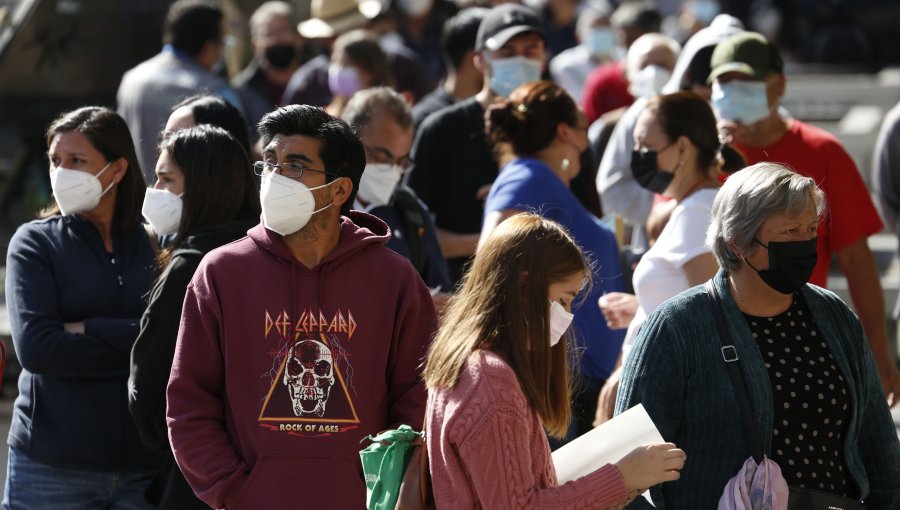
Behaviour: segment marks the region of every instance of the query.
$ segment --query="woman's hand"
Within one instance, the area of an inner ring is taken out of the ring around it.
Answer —
[[[598,304],[605,318],[609,328],[615,330],[627,328],[629,324],[634,317],[638,306],[637,298],[632,294],[617,292],[612,292],[602,295],[598,300]]]
[[[67,333],[71,333],[84,334],[85,330],[84,322],[71,322],[67,323],[64,323],[64,329]]]
[[[630,492],[636,490],[640,492],[660,483],[680,479],[680,471],[683,467],[686,459],[685,452],[672,443],[660,443],[637,447],[615,464],[622,476],[626,487]]]

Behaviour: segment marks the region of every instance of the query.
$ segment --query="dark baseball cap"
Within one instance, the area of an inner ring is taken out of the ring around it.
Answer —
[[[712,83],[718,76],[730,72],[738,72],[749,75],[761,80],[771,71],[783,73],[783,61],[776,47],[765,39],[761,34],[753,32],[744,32],[729,37],[718,43],[713,51],[710,63],[711,71],[708,78],[708,83]]]
[[[501,48],[511,39],[517,35],[528,32],[534,32],[539,34],[543,37],[540,18],[534,10],[518,4],[510,3],[505,3],[492,8],[480,23],[476,39],[475,51],[479,52],[485,50],[495,51]]]

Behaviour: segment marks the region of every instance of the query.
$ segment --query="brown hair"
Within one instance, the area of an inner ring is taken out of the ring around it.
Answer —
[[[404,130],[410,128],[413,122],[410,105],[400,94],[390,87],[373,87],[361,90],[353,95],[344,108],[341,114],[341,119],[351,126],[354,131],[358,132],[368,127],[375,113],[382,109]]]
[[[127,163],[127,168],[122,179],[117,185],[113,219],[113,228],[126,233],[135,228],[142,220],[141,214],[146,184],[137,159],[134,144],[127,125],[120,115],[108,108],[96,106],[90,106],[63,113],[55,119],[46,132],[46,141],[48,148],[56,135],[68,132],[78,132],[84,135],[96,150],[101,153],[108,163],[123,157]],[[38,214],[43,218],[61,213],[55,200]]]
[[[539,81],[525,84],[514,90],[510,97],[490,106],[486,113],[486,133],[494,144],[506,144],[516,156],[527,156],[532,155],[547,147],[556,136],[558,124],[562,123],[575,127],[578,123],[578,107],[570,95],[562,88],[550,81]]]
[[[479,249],[458,293],[452,298],[435,339],[430,347],[422,376],[429,388],[451,388],[455,386],[470,355],[479,350],[489,350],[502,356],[515,373],[529,406],[536,411],[549,433],[557,438],[565,435],[569,419],[570,382],[567,355],[568,338],[551,348],[549,341],[549,286],[580,272],[591,278],[583,253],[568,232],[559,224],[535,214],[522,212],[511,217],[494,229],[484,246]]]
[[[335,41],[332,53],[332,62],[338,62],[344,56],[355,67],[371,75],[372,83],[368,87],[381,86],[394,86],[394,78],[386,55],[380,45],[376,34],[368,30],[358,29],[346,33],[338,37]]]
[[[655,119],[671,143],[682,136],[687,137],[697,150],[697,166],[706,177],[715,177],[723,169],[733,171],[743,167],[743,157],[731,146],[721,144],[718,137],[717,122],[709,103],[701,96],[692,92],[684,91],[671,94],[656,96],[648,100],[645,108]]]

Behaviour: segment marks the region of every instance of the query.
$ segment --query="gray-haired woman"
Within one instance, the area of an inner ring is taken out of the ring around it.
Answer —
[[[779,465],[788,484],[825,491],[864,501],[869,509],[900,509],[900,446],[872,357],[857,317],[835,294],[806,283],[815,264],[817,227],[825,198],[813,181],[774,163],[759,163],[730,176],[715,198],[707,240],[722,268],[712,281],[720,297],[731,342],[734,346],[765,454]],[[665,439],[679,444],[691,459],[682,470],[682,479],[652,490],[654,502],[668,509],[715,509],[727,481],[739,471],[751,452],[734,391],[723,356],[711,299],[703,285],[686,291],[659,307],[645,323],[626,362],[618,400],[617,413],[642,402]],[[640,497],[630,507],[650,507]]]

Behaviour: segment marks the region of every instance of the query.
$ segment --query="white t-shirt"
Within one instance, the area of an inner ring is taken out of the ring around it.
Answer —
[[[677,205],[672,212],[669,220],[656,242],[643,256],[633,274],[633,284],[639,305],[635,316],[629,325],[623,349],[626,355],[635,339],[638,328],[645,318],[665,301],[690,288],[687,276],[683,268],[685,264],[700,255],[712,252],[705,244],[706,233],[710,222],[712,205],[718,188],[703,188],[688,196]]]

